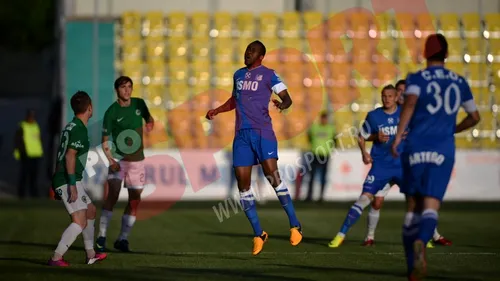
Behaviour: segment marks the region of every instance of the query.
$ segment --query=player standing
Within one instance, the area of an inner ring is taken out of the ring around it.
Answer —
[[[114,86],[118,99],[105,112],[103,123],[103,149],[110,164],[108,177],[109,193],[104,203],[100,221],[99,237],[96,241],[96,247],[98,251],[106,251],[106,231],[112,216],[113,209],[118,199],[123,181],[128,191],[128,202],[123,215],[120,235],[113,245],[115,249],[125,252],[129,252],[128,236],[136,220],[136,215],[145,183],[145,174],[143,144],[143,120],[146,120],[146,129],[149,131],[153,129],[154,121],[144,100],[140,98],[131,98],[133,83],[130,77],[122,76],[115,80]],[[108,145],[112,136],[112,147]]]
[[[399,120],[400,108],[397,103],[397,94],[394,85],[387,85],[382,89],[381,96],[383,107],[378,108],[369,112],[362,127],[361,135],[365,140],[374,142],[370,155],[365,155],[366,151],[364,150],[363,158],[366,164],[365,156],[369,157],[373,164],[365,180],[362,193],[358,200],[351,207],[339,232],[327,246],[334,248],[338,247],[343,243],[346,234],[349,230],[357,221],[361,215],[364,209],[372,203],[376,197],[383,197],[387,192],[387,184],[393,182],[397,184],[401,182],[401,164],[399,159],[393,159],[390,153],[390,144],[394,138]]]
[[[376,193],[370,209],[369,213],[367,217],[367,234],[362,246],[372,246],[374,243],[376,227],[377,227],[380,216],[380,210],[383,204],[385,197],[389,192],[393,184],[394,183],[388,183],[382,190]],[[451,241],[441,236],[436,228],[434,232],[433,239],[427,243],[427,248],[433,248],[433,243],[437,245],[449,246],[453,244]],[[367,165],[372,163],[372,159],[370,154],[366,151],[365,142],[364,138],[361,135],[358,139],[358,144],[360,148],[362,155],[363,162]],[[399,80],[395,85],[397,93],[397,104],[402,105],[404,101],[403,93],[404,93],[406,86],[406,80]]]
[[[63,256],[79,235],[82,234],[86,253],[86,264],[92,264],[106,258],[106,253],[96,253],[93,248],[94,234],[94,224],[96,213],[96,208],[92,203],[90,198],[87,194],[81,181],[87,160],[87,155],[89,148],[89,140],[87,128],[88,121],[92,116],[92,105],[90,97],[86,92],[79,91],[72,96],[70,103],[75,115],[72,121],[68,123],[62,131],[60,145],[57,156],[57,163],[55,172],[52,179],[52,186],[57,199],[62,200],[71,218],[72,223],[64,231],[52,258],[48,261],[48,265],[66,267],[70,264],[62,258]]]
[[[244,60],[246,67],[236,71],[233,78],[234,82],[232,97],[221,106],[207,112],[206,118],[211,120],[218,114],[236,109],[236,131],[233,143],[233,164],[240,194],[240,201],[246,215],[252,226],[255,236],[253,240],[253,255],[259,254],[268,238],[268,234],[262,229],[257,215],[255,194],[251,186],[251,178],[252,166],[260,163],[266,177],[274,189],[289,219],[290,227],[290,243],[294,246],[298,245],[302,239],[301,225],[296,216],[292,201],[286,184],[281,181],[277,166],[278,152],[278,144],[272,125],[272,121],[269,115],[269,103],[272,92],[276,93],[282,101],[273,100],[274,105],[280,110],[284,110],[290,107],[292,102],[285,85],[273,70],[261,65],[267,50],[261,41],[254,41],[246,48]]]
[[[424,54],[427,61],[427,68],[408,76],[406,80],[407,85],[404,102],[397,134],[391,149],[394,157],[400,158],[398,148],[403,139],[402,130],[408,127],[409,132],[404,143],[404,149],[401,155],[404,176],[401,190],[406,196],[407,208],[403,228],[403,242],[406,254],[409,280],[419,280],[426,275],[426,268],[425,245],[432,237],[437,224],[439,208],[445,194],[451,175],[455,159],[455,141],[454,134],[464,131],[476,125],[480,119],[469,85],[464,78],[444,67],[446,58],[448,54],[448,44],[444,36],[440,34],[434,34],[427,37]],[[456,120],[461,105],[468,114],[457,126]]]

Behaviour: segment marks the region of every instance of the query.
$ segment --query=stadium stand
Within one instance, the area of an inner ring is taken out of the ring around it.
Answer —
[[[378,105],[379,91],[384,84],[393,83],[423,66],[423,44],[426,36],[437,31],[447,35],[450,45],[448,67],[468,79],[483,117],[481,124],[473,131],[464,133],[457,138],[458,148],[500,149],[500,115],[498,111],[500,104],[500,14],[462,14],[418,15],[403,13],[370,15],[360,11],[348,15],[331,13],[327,18],[317,12],[275,14],[267,12],[259,14],[218,12],[212,15],[205,12],[192,13],[174,12],[166,14],[154,11],[142,14],[134,11],[123,13],[117,24],[117,42],[119,47],[116,65],[118,73],[131,76],[135,83],[134,95],[145,99],[162,126],[160,130],[152,133],[152,143],[159,140],[169,140],[155,147],[183,146],[187,148],[204,147],[216,147],[223,142],[232,129],[218,128],[219,124],[233,124],[229,122],[202,123],[203,132],[214,137],[208,138],[197,136],[200,132],[191,132],[199,120],[193,116],[213,106],[210,90],[226,90],[228,98],[232,88],[232,73],[240,67],[244,51],[248,43],[256,38],[262,40],[268,48],[266,63],[274,68],[289,86],[294,103],[292,110],[299,118],[280,117],[273,113],[275,127],[283,146],[303,147],[306,143],[305,135],[295,133],[316,117],[317,111],[309,110],[319,103],[323,109],[335,110],[333,120],[339,133],[363,120],[365,113]],[[169,112],[202,92],[207,94],[201,104],[190,104],[191,111],[186,110],[184,118],[176,112],[175,118],[167,118]],[[317,66],[322,77],[315,80],[311,70]],[[281,48],[293,49],[298,52],[282,51]],[[348,137],[345,133],[341,138],[346,142]]]

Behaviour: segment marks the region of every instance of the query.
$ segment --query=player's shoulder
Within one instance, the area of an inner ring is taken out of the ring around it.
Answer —
[[[368,115],[371,116],[376,116],[384,113],[383,108],[384,107],[378,107],[368,112]]]
[[[107,108],[106,113],[110,113],[112,112],[119,106],[117,101],[115,101]]]
[[[247,67],[246,69],[246,67],[242,67],[238,69],[234,72],[234,76],[236,77],[242,75],[244,75],[246,72]]]
[[[131,97],[131,102],[137,105],[140,104],[145,104],[145,103],[144,99],[137,97]]]

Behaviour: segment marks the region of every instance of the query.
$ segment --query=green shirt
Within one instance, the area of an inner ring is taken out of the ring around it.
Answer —
[[[76,181],[81,181],[83,177],[83,174],[87,160],[87,155],[89,148],[89,140],[87,128],[79,118],[74,117],[72,121],[66,125],[62,132],[59,149],[58,148],[56,171],[54,175],[53,174],[52,185],[53,189],[68,184],[66,164],[66,154],[68,147],[77,151],[76,155],[75,172]]]
[[[128,161],[140,161],[144,159],[143,147],[143,119],[148,121],[150,117],[150,113],[143,99],[139,98],[131,98],[130,105],[126,107],[119,106],[118,102],[114,102],[107,110],[105,113],[103,123],[103,136],[111,136],[112,140],[112,153],[114,158],[127,160]]]
[[[330,125],[313,124],[310,129],[309,132],[311,140],[311,150],[315,155],[320,156],[326,156],[331,154],[331,151],[334,146],[335,129],[334,126]]]

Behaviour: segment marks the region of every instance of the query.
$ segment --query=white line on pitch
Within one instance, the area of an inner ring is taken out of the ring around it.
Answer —
[[[370,255],[403,255],[403,252],[261,252],[259,255],[317,255],[359,255],[363,256]],[[167,252],[164,254],[187,255],[251,255],[251,252]],[[490,252],[443,252],[433,253],[428,251],[427,254],[430,255],[447,255],[480,256],[484,255],[493,256],[499,256],[500,253]]]

